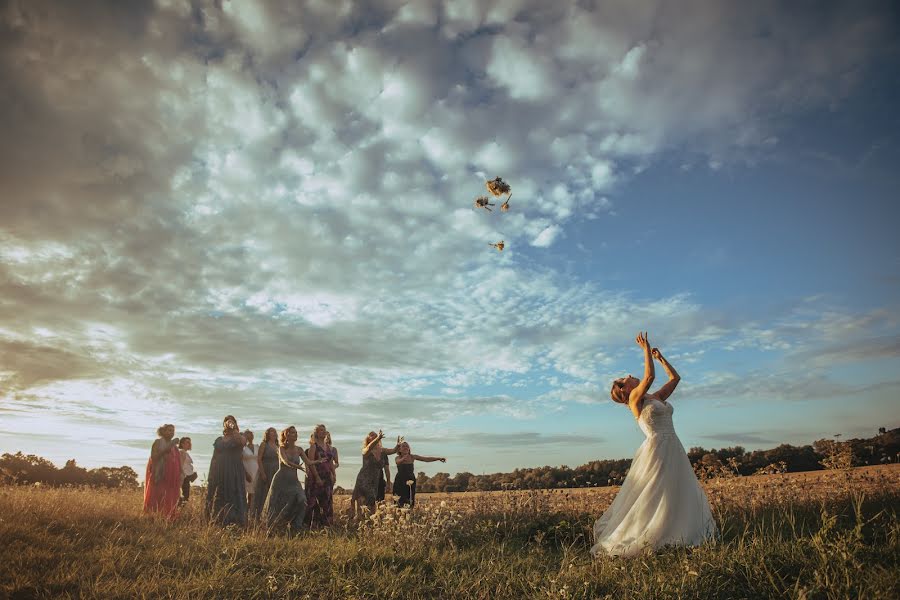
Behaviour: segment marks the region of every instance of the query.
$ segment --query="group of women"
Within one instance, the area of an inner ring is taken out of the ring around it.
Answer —
[[[636,453],[623,485],[608,510],[594,523],[593,555],[637,556],[649,548],[658,549],[668,545],[698,545],[717,536],[717,529],[706,494],[697,480],[673,426],[671,397],[681,378],[659,349],[651,347],[646,333],[639,333],[635,340],[644,355],[644,377],[629,375],[614,380],[610,392],[611,400],[628,407],[646,437]],[[276,447],[274,429],[268,430],[258,453],[259,468],[254,505],[270,524],[284,524],[295,530],[306,524],[330,524],[332,517],[332,493],[338,459],[324,425],[318,425],[305,452],[296,446],[297,432],[293,426],[282,431]],[[369,432],[362,447],[363,461],[352,495],[351,510],[373,509],[385,492],[380,475],[390,455],[395,453],[398,470],[392,490],[400,505],[414,506],[415,498],[414,460],[444,462],[445,458],[416,456],[400,437],[393,448],[382,447],[383,432]],[[235,418],[231,416],[225,418],[223,435],[216,440],[210,471],[206,513],[225,523],[246,523],[245,470],[240,459],[247,438],[239,432]],[[173,425],[165,425],[159,429],[160,438],[154,442],[147,470],[146,510],[173,513],[177,501],[180,472]],[[669,379],[655,391],[649,390],[655,379],[654,361],[659,362]],[[306,466],[306,492],[302,489],[296,472]]]
[[[310,436],[308,449],[304,449],[297,444],[298,432],[292,425],[279,432],[273,427],[268,428],[259,446],[254,448],[252,431],[241,432],[235,417],[229,414],[223,421],[222,435],[216,438],[208,475],[205,513],[209,519],[224,524],[242,525],[256,520],[274,528],[285,528],[295,532],[304,527],[330,526],[334,520],[333,495],[340,457],[324,424],[317,425]],[[445,461],[444,457],[431,457],[412,454],[409,444],[399,437],[394,448],[383,448],[383,431],[368,433],[362,448],[363,465],[359,472],[351,499],[351,514],[356,515],[367,509],[373,511],[378,501],[384,500],[386,487],[390,484],[387,456],[394,454],[398,471],[392,490],[400,506],[415,506],[415,490],[414,461]],[[195,477],[189,454],[182,448],[180,452],[174,426],[167,424],[157,430],[159,437],[153,444],[147,468],[144,510],[175,518],[185,477]],[[305,482],[302,486],[297,471],[305,471]],[[182,469],[186,460],[190,461],[190,475]]]

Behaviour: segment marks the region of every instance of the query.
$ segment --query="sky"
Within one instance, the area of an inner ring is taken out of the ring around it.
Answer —
[[[360,462],[359,447],[370,429],[406,437],[416,454],[446,456],[447,463],[418,464],[416,470],[483,473],[631,456],[643,437],[629,410],[608,399],[611,379],[643,370],[635,333],[644,329],[683,377],[671,400],[684,446],[765,448],[827,437],[873,436],[879,427],[897,427],[900,386],[900,173],[897,169],[900,89],[900,14],[892,3],[846,2],[483,1],[131,2],[13,0],[0,5],[0,336],[0,452],[21,451],[88,466],[129,464],[142,474],[157,427],[167,422],[194,439],[194,459],[203,472],[225,414],[254,431],[297,425],[303,440],[317,423],[326,423],[343,457],[337,483],[351,486]],[[512,186],[509,212],[476,210],[472,203],[495,175]]]

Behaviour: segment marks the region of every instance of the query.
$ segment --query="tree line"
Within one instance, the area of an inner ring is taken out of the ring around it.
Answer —
[[[891,463],[900,461],[900,428],[889,430],[880,427],[878,435],[864,439],[820,439],[810,445],[798,446],[783,444],[771,449],[748,451],[741,446],[713,449],[694,447],[688,451],[688,458],[700,478],[768,473],[811,471],[823,469]],[[607,459],[592,461],[572,469],[566,465],[516,469],[512,472],[476,475],[469,472],[458,473],[451,477],[449,473],[438,473],[430,477],[423,472],[418,473],[416,481],[417,492],[441,492],[486,491],[510,489],[547,489],[597,487],[622,484],[632,459]]]
[[[18,452],[14,454],[6,453],[0,456],[0,483],[33,485],[37,484],[55,487],[69,485],[113,488],[126,487],[135,487],[139,485],[137,473],[129,466],[86,469],[77,465],[74,459],[67,461],[63,468],[57,468],[51,461],[39,456]]]

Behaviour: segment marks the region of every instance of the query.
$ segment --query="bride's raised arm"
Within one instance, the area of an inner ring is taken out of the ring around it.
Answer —
[[[637,418],[640,414],[641,402],[655,378],[655,370],[650,346],[648,341],[646,332],[639,332],[636,338],[636,343],[643,349],[644,353],[645,370],[644,376],[636,387],[629,393],[629,407]]]
[[[680,377],[677,372],[660,352],[657,348],[653,348],[651,352],[652,356],[661,363],[669,378],[669,380],[654,393],[660,400],[664,401],[670,396],[677,386],[680,381]]]

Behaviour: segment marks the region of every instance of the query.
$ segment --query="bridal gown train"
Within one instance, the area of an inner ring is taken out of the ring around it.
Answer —
[[[654,399],[645,400],[638,422],[646,437],[636,453],[627,476],[612,504],[594,525],[595,544],[590,550],[594,556],[605,554],[626,557],[636,556],[646,548],[657,549],[666,545],[697,545],[715,536],[716,528],[708,500],[695,475],[685,451],[674,430],[672,419],[673,408],[671,404]]]

